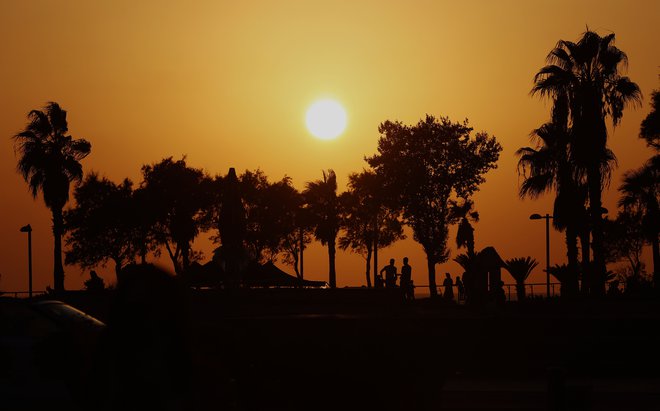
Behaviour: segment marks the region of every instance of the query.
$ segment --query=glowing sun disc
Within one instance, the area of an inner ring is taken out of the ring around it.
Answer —
[[[347,119],[346,113],[342,106],[336,101],[328,99],[324,99],[316,102],[309,107],[306,114],[306,125],[311,134],[320,139],[327,140],[333,139],[340,135],[346,129]]]

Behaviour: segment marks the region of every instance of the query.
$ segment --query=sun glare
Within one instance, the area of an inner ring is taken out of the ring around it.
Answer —
[[[309,107],[306,114],[306,125],[311,134],[320,139],[329,140],[336,138],[345,130],[347,122],[347,118],[345,110],[336,100],[324,99],[316,102]]]

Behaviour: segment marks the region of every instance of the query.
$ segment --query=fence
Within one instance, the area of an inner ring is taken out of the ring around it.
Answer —
[[[0,291],[0,297],[26,298],[30,297],[29,296],[29,291]],[[42,295],[47,293],[48,292],[44,290],[38,291],[34,291],[33,289],[32,294],[33,298],[35,296]]]
[[[527,298],[546,298],[547,294],[547,283],[525,283],[525,293]],[[508,301],[517,301],[516,283],[513,284],[504,284],[505,293]],[[418,298],[428,297],[430,293],[428,284],[416,285],[415,286],[415,296]],[[555,282],[550,284],[550,297],[559,297],[560,293],[560,283]],[[437,284],[436,289],[440,296],[444,291],[444,286]],[[458,299],[458,292],[454,284],[453,289],[454,298]]]

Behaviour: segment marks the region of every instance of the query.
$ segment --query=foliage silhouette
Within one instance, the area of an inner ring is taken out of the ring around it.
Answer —
[[[329,269],[329,284],[331,288],[336,288],[336,271],[335,266],[336,244],[336,240],[341,224],[340,208],[339,199],[337,195],[337,186],[336,175],[334,171],[330,169],[327,172],[323,171],[323,179],[308,182],[303,192],[315,238],[328,247]]]
[[[188,167],[184,158],[175,161],[170,157],[151,165],[142,166],[143,179],[142,186],[144,196],[148,198],[151,211],[155,217],[154,229],[156,241],[165,247],[173,264],[174,270],[177,274],[181,274],[187,270],[191,262],[201,257],[191,249],[192,242],[207,222],[209,215],[206,211],[210,208],[213,201],[211,179],[202,170]]]
[[[371,171],[364,170],[360,173],[349,174],[348,191],[341,194],[340,199],[343,216],[343,233],[338,242],[340,249],[345,250],[350,248],[354,252],[360,254],[366,261],[365,272],[367,287],[372,288],[371,275],[371,261],[374,250],[374,245],[379,248],[387,247],[397,241],[405,238],[401,222],[398,218],[399,213],[383,204],[382,185],[378,175]]]
[[[651,99],[651,104],[652,110],[642,122],[640,130],[640,137],[646,140],[647,144],[655,150],[660,152],[660,112],[658,111],[660,108],[660,91],[656,90],[652,92]]]
[[[118,278],[123,266],[135,260],[135,256],[141,253],[141,249],[148,241],[142,234],[141,227],[144,221],[139,219],[144,213],[140,211],[132,189],[132,182],[126,178],[118,185],[107,179],[99,177],[97,173],[90,173],[74,191],[76,206],[64,213],[67,250],[65,256],[65,264],[78,264],[83,270],[105,265],[110,260],[114,262],[116,274]]]
[[[586,174],[589,202],[589,211],[594,255],[593,270],[594,282],[592,291],[596,294],[604,294],[604,279],[606,271],[603,246],[602,211],[601,193],[608,180],[602,173],[602,164],[608,155],[606,118],[610,116],[615,127],[622,119],[624,107],[629,104],[638,104],[641,100],[641,93],[638,86],[628,78],[621,74],[620,68],[627,65],[627,55],[613,45],[615,37],[614,33],[601,37],[594,32],[587,30],[577,42],[560,40],[557,45],[549,54],[547,58],[548,65],[544,67],[536,74],[532,94],[556,98],[565,95],[568,99],[569,114],[571,129],[571,160],[575,166]]]
[[[54,288],[56,292],[64,291],[64,272],[62,262],[63,209],[69,198],[69,189],[71,181],[81,181],[83,174],[81,160],[91,152],[91,144],[83,139],[74,139],[68,134],[67,112],[54,102],[50,102],[41,110],[32,110],[28,115],[29,122],[25,129],[14,136],[14,147],[19,156],[17,169],[28,184],[29,189],[35,199],[40,191],[43,195],[44,201],[52,214],[54,242]]]
[[[657,199],[660,194],[660,170],[651,158],[642,168],[624,173],[623,184],[618,188],[622,195],[617,204],[624,209],[624,214],[632,215],[637,218],[636,222],[640,224],[640,229],[644,240],[651,244],[653,260],[653,281],[656,288],[660,288],[660,253],[659,246],[660,224],[660,207]]]
[[[533,258],[528,256],[523,258],[514,258],[506,260],[504,266],[514,279],[516,282],[517,301],[524,301],[526,297],[525,288],[525,282],[528,277],[536,266],[538,266],[538,262]]]
[[[421,244],[426,254],[430,293],[432,297],[437,295],[435,272],[435,265],[447,261],[449,254],[447,248],[448,226],[450,222],[450,198],[469,198],[485,180],[483,176],[487,171],[495,167],[502,147],[494,138],[483,132],[477,133],[475,137],[470,136],[472,129],[467,122],[453,123],[446,117],[438,118],[428,115],[412,127],[398,122],[386,121],[379,126],[378,154],[365,159],[382,179],[388,200],[402,211],[403,221],[413,229],[415,241]]]
[[[453,200],[450,200],[450,215],[452,221],[458,221],[458,226],[456,236],[456,241],[457,249],[466,248],[468,255],[475,255],[475,250],[474,229],[470,221],[477,223],[479,220],[479,213],[474,210],[474,202],[469,199],[463,199],[462,203],[459,203]]]
[[[557,279],[560,283],[560,293],[561,297],[565,298],[569,298],[577,296],[579,290],[575,286],[577,283],[577,274],[572,268],[565,264],[561,265],[555,265],[550,267],[549,273]],[[605,284],[605,281],[602,282]]]
[[[270,183],[264,173],[260,169],[253,172],[246,170],[240,177],[241,193],[246,212],[246,225],[245,244],[258,262],[275,262],[279,254],[284,254],[284,260],[292,264],[298,277],[300,277],[298,263],[300,244],[300,216],[303,199],[299,192],[294,188],[290,177],[285,177],[276,183]],[[303,242],[308,244],[311,240],[309,233],[303,233]]]
[[[568,265],[577,274],[579,269],[577,239],[581,238],[582,256],[583,291],[587,294],[589,281],[588,277],[590,234],[586,207],[587,187],[584,181],[584,174],[571,162],[570,151],[571,130],[568,124],[568,100],[566,94],[558,94],[554,101],[551,121],[532,131],[531,136],[536,142],[536,148],[522,147],[515,154],[519,156],[518,173],[523,176],[524,180],[519,189],[520,198],[535,198],[553,189],[556,193],[553,210],[553,225],[557,230],[565,231]],[[603,172],[609,175],[613,153],[604,159]]]

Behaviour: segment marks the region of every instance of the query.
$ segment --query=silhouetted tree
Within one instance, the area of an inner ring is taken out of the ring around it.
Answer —
[[[660,151],[660,112],[658,111],[660,108],[660,92],[657,90],[652,92],[651,99],[651,104],[652,110],[642,122],[640,130],[640,137],[646,140],[649,147],[651,147],[657,151]]]
[[[556,192],[553,210],[553,226],[560,231],[565,231],[567,250],[568,266],[577,273],[579,269],[577,239],[581,238],[582,254],[583,291],[587,292],[589,282],[588,275],[590,250],[590,233],[586,208],[587,192],[584,175],[572,164],[570,150],[571,131],[568,125],[568,103],[566,95],[558,94],[554,102],[551,121],[532,131],[531,136],[536,143],[536,148],[522,147],[515,154],[519,156],[518,173],[525,178],[518,191],[521,198],[529,197],[534,199],[551,190]],[[603,160],[603,173],[609,176],[613,155],[608,149],[608,154]]]
[[[653,281],[656,288],[660,287],[660,252],[659,248],[660,222],[660,209],[659,205],[660,185],[660,169],[649,160],[644,166],[639,169],[624,173],[623,184],[618,188],[622,195],[618,203],[623,209],[622,217],[629,215],[634,216],[637,220],[642,238],[651,245],[652,249],[654,271],[653,272]],[[631,225],[636,221],[630,221]]]
[[[38,193],[42,192],[45,204],[50,209],[52,214],[54,241],[54,289],[59,292],[64,290],[64,272],[62,262],[63,209],[69,198],[69,189],[71,181],[81,181],[83,174],[81,160],[91,152],[91,144],[83,139],[73,139],[68,133],[67,113],[56,102],[50,102],[41,110],[32,110],[28,115],[29,122],[25,129],[14,136],[14,147],[19,156],[17,170],[27,182],[31,193],[35,199]]]
[[[322,244],[327,246],[328,250],[329,266],[329,284],[331,288],[336,288],[336,272],[335,268],[336,240],[337,235],[340,228],[340,215],[339,202],[337,194],[337,184],[335,172],[329,169],[327,172],[323,171],[323,179],[310,182],[307,183],[303,194],[314,231],[314,235]]]
[[[343,221],[343,229],[344,233],[339,239],[339,247],[343,250],[350,249],[354,252],[360,254],[366,261],[365,271],[367,286],[372,288],[371,275],[371,260],[374,249],[374,244],[377,237],[377,248],[385,248],[404,237],[402,225],[398,217],[398,212],[384,205],[381,191],[382,183],[374,172],[364,170],[360,173],[353,173],[349,175],[348,191],[341,194],[340,199],[344,216]]]
[[[412,127],[398,122],[386,121],[379,126],[378,154],[365,159],[382,178],[388,197],[402,211],[403,221],[413,229],[414,239],[421,244],[426,254],[431,297],[436,296],[435,265],[447,261],[449,254],[447,248],[448,229],[450,205],[449,200],[453,198],[469,198],[485,180],[483,176],[488,170],[495,168],[501,147],[494,137],[482,132],[471,138],[472,129],[468,125],[467,120],[463,123],[452,123],[446,116],[439,119],[428,115]]]
[[[536,260],[529,256],[524,258],[514,258],[505,261],[505,267],[509,272],[516,282],[517,301],[525,301],[525,282],[533,270],[538,264]]]
[[[209,216],[206,211],[212,204],[211,185],[211,180],[202,170],[188,167],[184,158],[180,160],[174,161],[169,157],[156,164],[142,166],[143,180],[143,195],[147,197],[153,213],[156,217],[156,240],[165,247],[172,261],[176,273],[181,274],[187,270],[191,261],[200,257],[191,248],[192,242],[206,222],[202,221]]]
[[[450,200],[450,213],[452,221],[457,221],[458,223],[456,238],[457,249],[466,248],[468,255],[475,255],[475,250],[474,229],[471,222],[479,222],[479,213],[474,210],[474,202],[469,199],[463,199],[462,203],[458,203],[457,201]]]
[[[292,184],[291,178],[286,176],[278,182],[270,183],[264,173],[260,169],[253,172],[247,170],[240,178],[242,197],[246,212],[246,226],[245,243],[258,262],[274,262],[279,254],[285,251],[285,241],[290,249],[300,247],[294,245],[299,237],[299,232],[296,218],[302,203],[302,198]]]
[[[101,178],[95,173],[90,173],[74,191],[76,206],[64,213],[66,237],[66,244],[70,247],[65,253],[65,264],[78,264],[83,270],[103,266],[111,259],[115,265],[115,272],[118,278],[123,266],[134,261],[136,255],[140,254],[142,247],[149,246],[141,234],[140,227],[142,223],[137,217],[141,214],[133,196],[132,182],[126,178],[121,184],[116,184],[105,178]]]
[[[606,181],[602,172],[603,159],[608,156],[606,118],[610,117],[616,127],[622,117],[624,107],[630,103],[637,103],[641,101],[641,93],[638,86],[627,77],[621,75],[620,67],[627,64],[627,55],[613,45],[615,34],[602,37],[591,31],[586,31],[577,43],[561,40],[549,54],[547,60],[549,64],[541,69],[536,75],[532,93],[555,98],[565,94],[568,99],[572,133],[571,140],[571,158],[574,165],[585,172],[588,186],[589,210],[592,235],[592,246],[594,253],[594,275],[601,279],[605,276],[606,270],[603,249],[602,208],[601,194]],[[604,294],[604,283],[600,280],[594,286],[593,291],[597,294]]]

